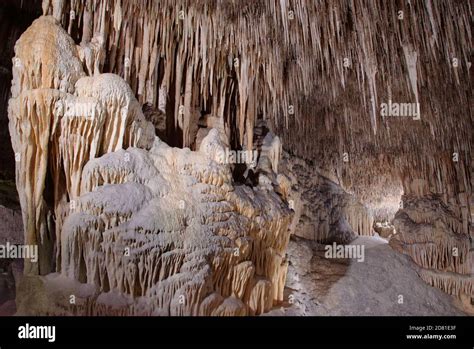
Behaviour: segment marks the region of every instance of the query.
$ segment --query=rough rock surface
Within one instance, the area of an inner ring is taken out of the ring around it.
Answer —
[[[23,243],[23,231],[21,209],[18,199],[18,195],[15,187],[15,183],[10,181],[0,181],[0,244],[4,244],[8,241],[13,244],[19,244]]]
[[[15,184],[9,181],[0,181],[0,245],[3,246],[23,244],[23,227],[21,209],[18,200],[18,195],[16,191]],[[0,316],[5,316],[12,315],[16,312],[15,301],[16,289],[15,282],[18,278],[18,274],[22,269],[22,264],[21,260],[17,260],[0,258]]]

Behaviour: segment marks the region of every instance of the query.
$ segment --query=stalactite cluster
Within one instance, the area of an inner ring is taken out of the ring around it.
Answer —
[[[458,59],[460,69],[445,69],[443,77],[459,83],[469,68],[471,36],[469,20],[466,16],[468,3],[426,2],[375,4],[368,2],[309,3],[298,1],[283,1],[278,4],[246,1],[238,3],[224,0],[215,2],[197,1],[160,2],[150,1],[143,3],[125,0],[107,1],[72,1],[62,6],[64,27],[83,42],[89,42],[94,32],[106,37],[106,49],[109,54],[107,69],[123,75],[140,97],[141,102],[149,101],[158,106],[157,91],[161,88],[166,89],[167,97],[182,103],[187,90],[192,94],[188,98],[199,103],[189,107],[204,107],[214,99],[229,100],[235,90],[256,92],[256,96],[248,100],[250,93],[239,96],[242,115],[261,112],[269,117],[289,118],[287,106],[294,105],[315,88],[335,101],[354,73],[357,78],[362,100],[380,96],[380,86],[393,85],[392,90],[401,89],[396,80],[407,80],[404,89],[413,94],[415,102],[419,100],[418,86],[431,82],[426,72],[439,70],[440,59],[449,65],[454,57]],[[253,115],[249,123],[239,118],[237,124],[243,127],[242,134],[258,115]],[[212,105],[212,111],[220,110],[219,105]],[[264,84],[270,88],[255,89]],[[273,50],[262,50],[270,46]],[[419,64],[425,58],[430,60]],[[459,21],[449,21],[450,17]]]
[[[276,2],[270,1],[145,1],[114,0],[108,1],[89,0],[65,2],[58,1],[63,25],[81,46],[91,45],[94,37],[103,37],[106,54],[104,69],[122,76],[131,86],[140,103],[146,103],[165,114],[168,135],[174,145],[195,147],[199,121],[209,117],[222,119],[231,146],[253,149],[253,130],[258,119],[268,119],[290,153],[319,162],[317,166],[331,172],[350,191],[375,208],[386,204],[378,202],[365,188],[370,184],[375,192],[383,192],[394,200],[401,195],[401,180],[406,177],[426,179],[440,191],[448,181],[452,192],[471,192],[469,164],[472,152],[472,106],[470,72],[472,57],[471,4],[467,2],[430,1],[392,2],[386,4],[363,1],[312,2],[293,0]],[[402,103],[420,103],[421,117],[417,120],[381,116],[379,104],[390,101]],[[460,157],[457,164],[450,160],[454,152]],[[54,6],[50,5],[44,12],[53,14]]]

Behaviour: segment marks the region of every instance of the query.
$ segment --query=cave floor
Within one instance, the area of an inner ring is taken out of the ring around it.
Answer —
[[[287,315],[320,315],[377,316],[392,316],[466,315],[455,305],[456,299],[426,284],[417,274],[415,265],[409,257],[394,251],[384,239],[377,237],[358,237],[352,244],[364,246],[365,256],[364,261],[360,262],[355,259],[325,259],[325,245],[292,236],[288,250],[290,264],[287,278],[286,301],[279,308],[275,308],[267,314],[276,316]]]

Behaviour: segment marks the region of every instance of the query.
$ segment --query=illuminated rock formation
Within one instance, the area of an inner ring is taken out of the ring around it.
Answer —
[[[40,244],[40,264],[25,266],[27,272],[44,274],[54,270],[54,250],[58,251],[55,241],[60,245],[61,224],[66,215],[68,202],[79,194],[81,171],[87,161],[104,153],[131,146],[147,147],[151,145],[154,135],[153,126],[146,122],[139,106],[127,84],[117,76],[107,74],[85,77],[74,42],[52,17],[41,17],[21,36],[15,47],[12,94],[9,106],[10,133],[17,160],[17,186],[23,213],[26,244]]]
[[[168,315],[234,315],[259,314],[270,309],[274,302],[282,301],[287,264],[285,254],[289,237],[288,226],[291,219],[290,211],[274,192],[233,185],[229,164],[216,162],[224,148],[220,141],[218,132],[214,130],[204,139],[198,152],[170,147],[156,138],[154,145],[149,152],[133,148],[111,153],[90,161],[83,170],[82,183],[86,193],[76,200],[76,211],[66,219],[62,233],[62,273],[73,279],[97,285],[103,293],[113,290],[135,297],[143,297],[150,300],[149,313]]]
[[[279,186],[276,180],[263,188],[254,188],[234,184],[230,164],[225,156],[226,147],[219,131],[212,128],[201,142],[199,151],[171,148],[154,136],[154,127],[145,117],[129,86],[115,74],[99,74],[84,61],[91,76],[85,76],[77,49],[67,34],[52,17],[41,17],[22,35],[16,47],[19,66],[14,73],[13,95],[10,104],[10,123],[12,143],[21,160],[17,168],[17,180],[25,225],[25,243],[40,245],[40,265],[30,263],[24,268],[27,274],[44,274],[56,270],[72,280],[95,285],[100,293],[113,292],[134,298],[141,297],[149,301],[148,314],[188,315],[192,314],[233,315],[258,314],[269,310],[275,302],[282,301],[287,265],[285,256],[291,212],[287,205],[276,193],[272,185]],[[276,178],[281,146],[278,137],[271,138],[269,133],[258,166],[262,175]],[[35,44],[39,53],[30,56],[25,45]],[[125,311],[134,314],[132,307]]]

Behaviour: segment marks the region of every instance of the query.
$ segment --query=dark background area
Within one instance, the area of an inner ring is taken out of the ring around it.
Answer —
[[[2,0],[0,4],[0,180],[14,180],[15,174],[14,154],[12,149],[8,127],[8,101],[10,97],[10,92],[12,76],[12,59],[14,56],[14,45],[22,33],[30,26],[34,19],[40,16],[42,12],[41,7],[41,0]]]

